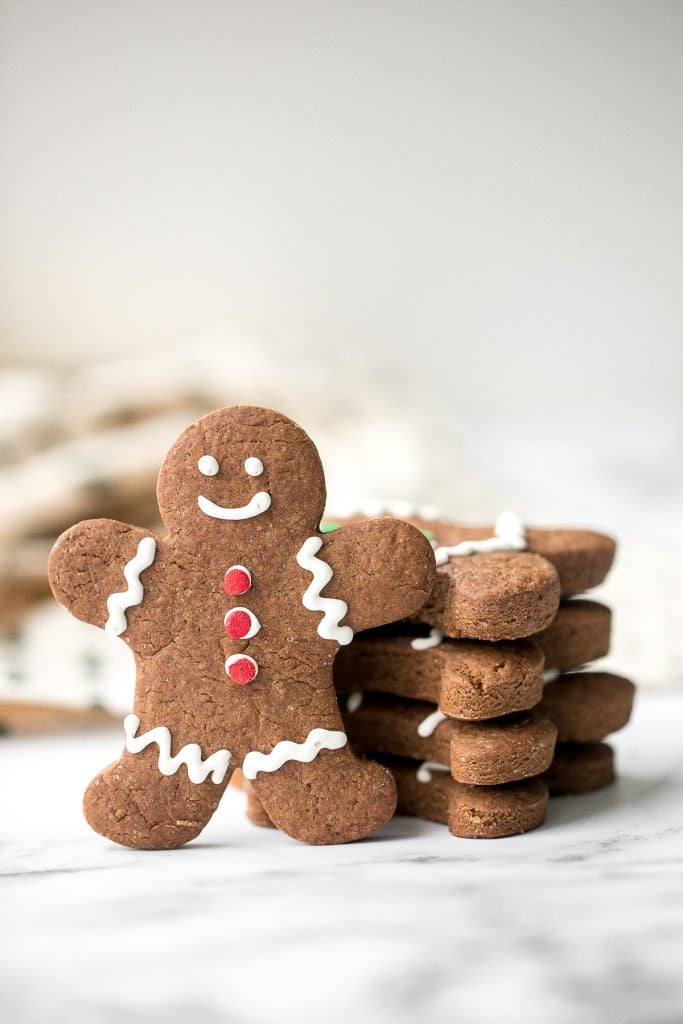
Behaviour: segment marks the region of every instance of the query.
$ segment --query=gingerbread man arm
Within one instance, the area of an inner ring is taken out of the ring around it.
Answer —
[[[51,552],[48,563],[48,578],[55,597],[74,617],[104,629],[113,636],[123,635],[127,641],[131,612],[144,598],[144,573],[152,564],[156,555],[157,539],[147,531],[112,520],[98,519],[82,522],[65,531],[57,540]]]
[[[433,550],[428,540],[418,529],[400,520],[387,518],[353,523],[326,535],[320,556],[333,569],[333,578],[326,590],[330,596],[343,600],[349,608],[342,621],[356,632],[405,618],[418,610],[430,594],[435,582],[435,566]]]

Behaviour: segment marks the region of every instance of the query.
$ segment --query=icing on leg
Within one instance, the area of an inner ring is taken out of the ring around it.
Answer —
[[[203,760],[200,746],[196,743],[190,743],[183,746],[175,755],[171,757],[171,732],[166,726],[158,726],[140,735],[136,735],[141,721],[135,714],[129,714],[123,722],[126,735],[126,748],[130,754],[138,754],[152,743],[158,745],[158,769],[163,776],[173,776],[182,765],[186,765],[189,779],[194,784],[202,784],[210,774],[214,784],[219,784],[224,780],[231,758],[230,752],[226,749],[220,749]]]
[[[162,775],[159,769],[159,751],[153,741],[138,754],[124,753],[119,760],[102,771],[90,784],[84,796],[83,809],[87,821],[96,832],[119,844],[136,849],[169,849],[181,846],[199,835],[212,816],[228,783],[232,770],[229,765],[221,783],[208,780],[202,785],[191,781],[184,767],[171,775]]]
[[[356,757],[349,744],[335,750],[325,750],[311,762],[287,761],[279,770],[272,772],[259,771],[251,783],[272,822],[280,829],[299,841],[320,845],[351,841],[365,837],[385,823],[394,814],[396,803],[396,787],[390,772],[379,764]]]
[[[267,754],[256,751],[249,752],[244,759],[242,769],[245,779],[254,780],[259,772],[272,772],[276,771],[289,761],[310,762],[314,760],[323,749],[335,750],[344,746],[348,742],[345,733],[341,731],[317,728],[310,731],[305,741],[301,743],[284,740],[277,743],[271,752]]]

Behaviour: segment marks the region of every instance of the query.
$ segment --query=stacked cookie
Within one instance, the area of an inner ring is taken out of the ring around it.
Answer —
[[[399,810],[446,823],[455,836],[494,837],[524,832],[543,823],[549,793],[586,793],[614,779],[613,754],[603,738],[627,723],[633,701],[633,684],[610,673],[574,671],[608,653],[611,617],[607,607],[576,597],[603,581],[613,561],[614,543],[610,538],[590,531],[526,530],[516,517],[504,513],[493,528],[469,529],[442,522],[413,521],[432,539],[439,568],[434,590],[414,623],[362,634],[337,657],[335,683],[345,700],[344,718],[349,738],[357,750],[378,755],[391,766],[399,787]]]
[[[526,530],[516,516],[506,513],[490,528],[470,528],[409,517],[433,542],[438,569],[436,585],[415,620],[359,634],[336,656],[335,679],[348,737],[355,749],[381,760],[394,772],[399,792],[398,811],[446,823],[456,837],[499,837],[527,831],[543,823],[549,794],[587,793],[610,783],[614,777],[613,753],[603,738],[624,726],[630,716],[634,689],[630,681],[606,672],[576,671],[608,653],[612,615],[605,606],[576,596],[603,582],[613,561],[615,542],[600,533],[574,530]],[[263,816],[252,794],[248,816],[263,825]]]

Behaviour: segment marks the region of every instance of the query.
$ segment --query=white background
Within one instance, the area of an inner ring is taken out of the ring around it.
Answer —
[[[5,0],[1,20],[2,212],[1,338],[6,354],[43,353],[66,361],[96,351],[165,345],[217,326],[294,353],[335,351],[356,362],[371,348],[400,368],[402,398],[420,378],[466,414],[501,410],[599,417],[626,406],[637,416],[679,401],[681,378],[682,267],[681,110],[683,7],[679,2],[310,2]]]
[[[0,344],[6,362],[43,360],[80,366],[86,358],[131,353],[124,379],[155,383],[157,363],[135,361],[161,346],[181,377],[196,340],[210,332],[225,349],[226,400],[273,404],[301,421],[322,448],[331,494],[383,495],[439,502],[452,515],[490,519],[504,506],[514,506],[529,522],[582,524],[616,532],[623,555],[608,598],[619,604],[616,651],[622,668],[649,682],[681,678],[680,641],[683,486],[683,288],[683,4],[676,2],[317,2],[6,0],[0,9],[0,112],[4,137],[0,170]]]

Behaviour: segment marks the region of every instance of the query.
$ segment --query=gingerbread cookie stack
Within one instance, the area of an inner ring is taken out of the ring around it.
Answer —
[[[448,823],[455,836],[494,837],[526,831],[543,823],[548,794],[588,792],[614,780],[613,752],[602,740],[629,720],[634,688],[628,680],[608,673],[575,671],[608,653],[611,613],[602,605],[576,597],[603,581],[612,563],[615,546],[610,538],[591,531],[526,529],[516,516],[504,512],[493,528],[470,529],[443,522],[411,519],[433,542],[438,569],[434,591],[417,616],[418,624],[363,634],[337,658],[335,681],[338,691],[346,695],[344,718],[349,737],[357,750],[380,754],[395,772],[401,810]]]
[[[499,837],[527,831],[543,823],[549,794],[588,792],[610,783],[614,777],[613,753],[603,739],[629,721],[634,689],[630,681],[606,672],[576,671],[608,653],[612,615],[605,606],[576,596],[602,583],[612,563],[615,547],[611,538],[590,531],[525,529],[516,515],[503,513],[494,527],[467,528],[444,522],[408,517],[433,543],[438,570],[434,591],[412,621],[363,633],[340,652],[335,664],[335,680],[347,733],[355,751],[376,756],[392,769],[397,782],[400,811],[447,823],[454,836]],[[248,811],[252,820],[263,822],[252,794]]]

